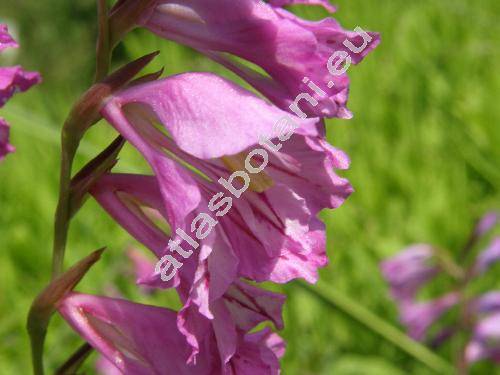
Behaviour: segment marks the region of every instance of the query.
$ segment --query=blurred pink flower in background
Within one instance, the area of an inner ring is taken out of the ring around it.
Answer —
[[[456,293],[451,293],[437,299],[424,302],[403,301],[399,303],[400,311],[400,319],[407,329],[409,336],[418,341],[425,339],[428,330],[434,322],[438,319],[447,311],[459,302],[459,295]]]
[[[14,66],[12,67],[0,67],[0,109],[16,92],[23,92],[32,87],[32,86],[41,82],[41,77],[38,73],[25,71],[21,66]],[[0,117],[0,161],[8,154],[14,152],[15,148],[9,144],[9,134],[10,128],[6,121]],[[7,26],[4,24],[0,24],[0,52],[8,48],[16,48],[19,46],[10,35]]]
[[[488,359],[498,363],[500,363],[500,310],[495,313],[488,315],[480,320],[475,327],[472,339],[466,349],[466,359],[470,364],[483,359]]]
[[[487,233],[499,222],[500,218],[500,214],[496,211],[491,211],[484,215],[477,223],[473,234],[475,238],[479,238]]]
[[[12,67],[0,67],[0,108],[16,93],[26,91],[34,85],[41,82],[41,79],[39,74],[35,72],[28,72],[19,66]]]
[[[9,34],[7,25],[5,24],[0,24],[0,52],[8,48],[17,48],[18,46],[17,42],[13,39],[11,35]]]
[[[10,128],[8,124],[4,119],[0,117],[0,161],[8,154],[14,152],[15,150],[14,146],[12,146],[9,142],[9,134]]]
[[[475,268],[476,272],[482,273],[486,271],[492,265],[500,260],[500,237],[495,237],[487,248],[480,253],[476,261]]]
[[[479,315],[483,315],[488,314],[494,312],[500,312],[500,291],[493,291],[486,293],[481,296],[474,301],[473,309],[475,313]]]
[[[464,330],[470,335],[470,340],[463,351],[463,363],[467,366],[485,358],[500,363],[500,291],[491,291],[477,297],[470,296],[467,287],[469,283],[487,271],[492,265],[500,260],[500,237],[496,236],[485,249],[478,253],[474,252],[475,246],[499,223],[499,214],[493,211],[484,215],[476,224],[460,255],[462,264],[457,265],[444,250],[436,249],[429,245],[412,245],[395,256],[382,262],[380,266],[384,277],[388,282],[392,296],[398,306],[401,323],[405,326],[409,336],[418,341],[428,341],[433,348],[441,345],[458,332]],[[435,299],[422,302],[418,301],[416,292],[436,276],[445,272],[454,278],[453,291]],[[460,306],[460,314],[446,323],[433,338],[428,337],[431,325],[439,322],[444,314],[454,306]],[[474,259],[468,255],[477,254]],[[451,271],[458,268],[461,272]]]
[[[410,300],[414,298],[419,288],[434,277],[438,273],[439,269],[435,262],[433,246],[425,244],[415,244],[403,250],[395,256],[381,263],[381,269],[384,276],[389,284],[392,296],[398,300]]]

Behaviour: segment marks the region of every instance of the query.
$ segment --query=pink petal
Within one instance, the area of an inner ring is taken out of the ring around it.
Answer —
[[[303,102],[299,105],[308,117],[334,117],[349,118],[353,116],[346,108],[349,86],[348,74],[342,73],[330,74],[327,68],[327,61],[336,53],[348,53],[353,63],[357,63],[379,44],[380,39],[378,34],[345,31],[335,20],[330,18],[317,22],[305,21],[281,8],[272,6],[261,1],[249,0],[241,0],[236,3],[230,0],[197,1],[185,0],[173,4],[164,0],[159,2],[154,11],[148,11],[139,23],[164,38],[188,45],[206,54],[240,75],[282,109],[288,110],[298,95],[309,93],[319,102],[316,106]],[[231,59],[231,55],[242,58],[262,68],[268,75],[251,71]],[[308,85],[310,80],[323,90],[324,94],[313,93]],[[326,1],[317,0],[307,2],[311,4],[319,4],[332,10]],[[346,40],[354,45],[354,53],[343,44]],[[285,1],[274,2],[278,5],[295,2]],[[333,85],[329,88],[326,84],[331,81]],[[309,81],[302,81],[307,77]]]
[[[162,308],[138,304],[118,299],[71,293],[63,299],[59,307],[59,312],[70,325],[108,361],[124,374],[138,375],[162,374],[166,372],[176,374],[209,375],[218,374],[242,374],[279,375],[279,357],[283,355],[284,344],[280,338],[267,329],[251,334],[231,329],[231,322],[228,315],[218,309],[213,328],[208,326],[200,344],[200,353],[196,359],[196,363],[186,363],[190,349],[184,338],[177,330],[175,312]]]
[[[336,9],[333,5],[330,4],[329,0],[272,0],[268,3],[274,6],[281,7],[288,5],[300,4],[315,5],[319,5],[323,7],[330,12],[333,13],[337,10]]]
[[[303,120],[289,114],[267,103],[250,92],[225,79],[210,73],[186,73],[131,88],[115,95],[103,109],[103,114],[111,124],[138,146],[133,134],[140,130],[144,136],[146,132],[146,123],[138,127],[141,117],[157,118],[169,133],[181,150],[198,158],[207,159],[237,154],[258,143],[261,136],[272,135],[275,123],[286,116],[296,121],[306,133],[315,134],[316,119]]]
[[[274,293],[258,287],[249,284],[242,281],[237,281],[228,289],[223,298],[226,305],[231,312],[237,326],[246,331],[249,331],[259,324],[268,320],[274,323],[277,329],[283,329],[282,310],[286,298],[283,294]]]
[[[417,244],[408,247],[393,257],[381,263],[381,269],[384,276],[390,286],[393,297],[399,300],[410,300],[414,298],[417,292],[423,284],[432,279],[438,273],[438,269],[435,265],[434,256],[434,251],[432,245],[422,244]]]
[[[19,46],[18,45],[14,39],[12,38],[8,32],[8,28],[6,24],[0,24],[0,51],[1,53],[4,49],[11,48],[16,48]]]
[[[479,254],[475,264],[476,272],[480,273],[484,272],[491,266],[500,260],[500,237],[495,237],[492,241],[488,247]]]
[[[4,67],[0,68],[0,107],[2,107],[7,101],[10,98],[17,92],[24,92],[34,85],[41,82],[41,78],[39,74],[35,72],[29,72],[25,71],[19,66],[15,66],[13,67]]]
[[[101,355],[96,362],[96,368],[97,372],[101,375],[122,375],[122,372],[111,362]]]
[[[9,138],[10,128],[8,124],[4,119],[0,117],[0,161],[2,161],[6,155],[15,151],[15,148],[11,145],[9,143]]]
[[[409,301],[402,301],[400,304],[400,318],[402,323],[406,326],[409,336],[416,340],[421,341],[425,338],[428,330],[434,322],[440,318],[445,313],[459,302],[459,297],[458,293],[449,293],[437,299],[422,303]]]
[[[495,211],[491,211],[484,215],[479,221],[476,226],[474,230],[474,236],[476,237],[480,237],[484,235],[492,229],[499,222],[500,218],[500,213]]]
[[[469,363],[473,363],[484,359],[488,359],[496,363],[500,363],[500,315],[498,312],[489,315],[479,321],[474,329],[473,337],[466,349],[466,358]]]
[[[194,374],[211,374],[210,370],[213,364],[208,356],[200,357],[196,365],[187,365],[188,349],[183,337],[177,330],[175,312],[162,308],[132,303],[128,301],[73,293],[69,295],[64,299],[59,307],[59,312],[78,333],[124,374],[147,375],[154,373],[164,373],[166,368],[172,373],[189,375]]]

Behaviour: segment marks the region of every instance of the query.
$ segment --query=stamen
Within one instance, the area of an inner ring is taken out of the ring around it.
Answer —
[[[274,182],[271,177],[263,171],[256,174],[248,173],[250,177],[250,184],[249,188],[253,191],[258,193],[262,193],[274,186]],[[244,152],[233,156],[223,157],[221,159],[224,164],[231,172],[240,171],[246,171],[245,165],[245,161],[247,154]]]

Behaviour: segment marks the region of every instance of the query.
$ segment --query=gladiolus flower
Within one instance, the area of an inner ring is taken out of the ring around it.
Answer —
[[[0,67],[0,107],[2,107],[7,101],[13,95],[17,92],[24,92],[34,85],[41,82],[41,78],[39,74],[35,72],[26,72],[19,66],[15,66],[13,67]],[[0,24],[0,52],[7,48],[17,48],[18,44],[13,39],[8,32],[7,26],[4,24]]]
[[[441,345],[457,333],[461,331],[464,326],[475,324],[474,331],[472,338],[465,348],[465,358],[468,364],[484,359],[489,359],[500,362],[500,291],[492,291],[477,297],[468,297],[468,285],[475,277],[484,272],[494,263],[500,260],[500,237],[496,237],[486,249],[477,256],[475,262],[465,268],[454,263],[445,253],[435,254],[433,248],[428,245],[413,245],[393,258],[382,263],[381,267],[384,276],[389,282],[393,296],[396,300],[400,313],[400,320],[407,330],[409,336],[416,340],[423,341],[426,337],[430,327],[454,306],[460,304],[461,311],[460,318],[451,324],[448,322],[428,341],[433,348]],[[456,284],[453,292],[446,294],[438,299],[422,302],[416,301],[416,293],[422,285],[446,269],[449,275],[455,278]],[[478,240],[493,228],[499,220],[498,212],[490,212],[478,221],[460,255],[462,260],[468,251],[472,251]],[[439,257],[439,264],[433,259]]]
[[[475,266],[476,272],[481,273],[486,271],[489,267],[495,263],[500,260],[500,237],[496,237],[486,249],[481,253],[479,255],[476,261],[476,265]]]
[[[488,316],[480,321],[475,328],[472,341],[468,345],[466,349],[466,358],[469,363],[472,363],[484,359],[489,359],[498,363],[500,363],[500,313],[496,313]]]
[[[24,70],[19,66],[12,67],[0,67],[0,108],[16,93],[26,91],[34,85],[41,82],[41,79],[39,74],[35,72],[28,72]]]
[[[19,66],[15,66],[13,67],[0,67],[0,109],[16,92],[24,92],[34,85],[41,82],[41,78],[39,74],[35,72],[28,72],[24,70]],[[14,152],[15,148],[9,144],[9,126],[3,118],[0,118],[0,161],[9,153]],[[0,52],[7,48],[16,48],[19,46],[10,35],[5,24],[0,24]]]
[[[257,248],[253,249],[247,231],[235,225],[228,226],[236,239],[240,236],[243,244],[236,243],[241,260],[236,257],[230,247],[231,243],[223,240],[229,235],[221,229],[217,229],[217,234],[208,241],[201,241],[198,245],[203,250],[194,252],[187,259],[182,256],[182,251],[170,252],[170,263],[183,265],[169,282],[162,282],[151,266],[149,278],[144,275],[139,281],[141,285],[164,288],[176,287],[185,307],[179,316],[190,315],[179,323],[180,327],[189,325],[189,316],[199,320],[213,319],[213,303],[222,296],[234,300],[236,295],[241,297],[255,292],[251,287],[236,283],[231,284],[237,276],[250,274],[245,268],[257,267],[253,272],[265,279],[269,277],[264,268],[272,266],[275,262],[261,260],[252,252],[260,250]],[[135,238],[153,251],[160,258],[164,253],[166,245],[172,238],[170,230],[164,230],[150,217],[157,218],[159,213],[166,219],[167,215],[162,202],[162,197],[155,178],[151,176],[129,175],[106,175],[93,187],[92,194],[113,218],[131,233]],[[185,232],[178,231],[187,242],[181,246],[184,252],[188,243],[196,240]],[[266,297],[265,293],[248,299],[254,303]],[[188,327],[182,330],[188,336],[192,335]],[[283,324],[276,319],[272,318],[278,328]],[[270,294],[272,300],[280,300],[276,295]],[[196,340],[192,338],[193,347],[197,348]],[[157,214],[150,212],[154,207],[158,210]],[[261,312],[267,310],[260,308]],[[260,253],[264,257],[266,253]],[[265,262],[271,262],[267,266]],[[242,224],[239,220],[237,224]]]
[[[170,288],[175,287],[184,305],[179,315],[179,328],[185,335],[193,350],[192,359],[198,353],[201,340],[200,326],[207,327],[215,316],[214,309],[220,309],[220,301],[222,297],[230,311],[233,303],[237,302],[239,314],[234,314],[237,322],[242,313],[249,322],[254,321],[254,325],[266,319],[273,321],[278,328],[283,327],[280,319],[281,309],[284,298],[280,295],[259,289],[234,280],[245,271],[238,270],[238,260],[231,251],[228,244],[220,238],[226,238],[225,232],[219,232],[208,241],[200,241],[201,251],[188,250],[193,253],[188,257],[184,257],[186,249],[184,244],[169,256],[171,264],[179,268],[174,277],[168,282],[161,281],[158,274],[154,274],[154,267],[141,269],[141,275],[137,282],[144,287]],[[159,217],[168,218],[162,202],[162,197],[155,178],[151,176],[110,174],[101,178],[92,190],[92,194],[114,219],[160,258],[164,254],[167,243],[172,240],[171,231],[159,222]],[[242,254],[242,262],[253,254],[250,246],[239,251],[247,250],[247,254]],[[186,241],[186,245],[194,240],[185,232],[178,231]],[[243,306],[248,306],[249,312],[245,313]],[[234,231],[242,231],[235,226]]]
[[[474,306],[474,312],[477,314],[489,314],[495,312],[500,312],[500,291],[491,291],[481,296],[475,301]]]
[[[348,182],[334,174],[333,168],[347,168],[348,160],[344,154],[328,145],[322,137],[322,125],[314,125],[314,120],[302,120],[271,106],[247,91],[213,74],[192,74],[181,75],[135,87],[117,94],[108,101],[102,111],[105,118],[131,143],[143,154],[153,169],[158,185],[149,184],[148,191],[159,190],[163,199],[163,207],[160,212],[175,232],[172,240],[178,245],[186,240],[204,259],[210,256],[215,242],[221,243],[219,253],[228,269],[238,270],[238,275],[257,281],[285,282],[300,276],[313,283],[317,277],[317,268],[326,265],[324,225],[315,217],[322,208],[337,208],[353,190]],[[282,119],[296,125],[295,132],[281,133],[272,126]],[[160,124],[169,136],[162,133],[154,124]],[[259,139],[264,146],[250,152],[253,147],[259,146]],[[158,255],[160,249],[157,243],[153,251]],[[224,272],[228,281],[231,272]],[[177,252],[184,253],[177,245]]]
[[[239,328],[231,338],[234,351],[223,356],[221,351],[229,338],[225,330],[227,322],[224,316],[219,316],[214,319],[213,327],[205,334],[202,344],[203,350],[197,358],[195,363],[186,363],[190,355],[189,346],[176,328],[176,313],[168,309],[132,303],[124,300],[72,293],[60,303],[59,312],[77,332],[118,369],[123,373],[129,374],[146,375],[165,372],[190,375],[210,375],[215,373],[226,374],[264,374],[274,375],[279,373],[279,365],[278,358],[283,355],[283,341],[268,329],[250,334]]]
[[[248,332],[261,323],[269,320],[279,329],[283,329],[282,314],[282,307],[285,300],[285,296],[256,287],[240,281],[235,281],[221,298],[210,303],[210,318],[201,313],[193,301],[193,297],[189,296],[178,317],[178,328],[183,333],[192,349],[188,362],[195,361],[202,348],[201,343],[212,328],[216,329],[216,339],[221,355],[221,361],[226,363],[236,351],[237,343],[237,332],[242,331]],[[185,285],[177,288],[182,300],[188,290],[183,291]]]
[[[159,0],[144,13],[138,23],[160,36],[189,46],[198,50],[226,66],[247,81],[282,109],[291,110],[302,117],[332,117],[349,118],[353,116],[346,106],[350,81],[345,73],[351,63],[358,64],[379,42],[379,34],[359,30],[355,32],[345,31],[332,17],[316,22],[306,21],[283,9],[257,0],[218,0],[202,1],[186,0],[173,2],[165,0]],[[264,75],[233,60],[230,55],[242,58],[262,68],[269,76]],[[297,3],[321,4],[331,10],[326,1],[275,1],[274,5]]]
[[[381,267],[382,272],[390,287],[393,297],[400,300],[409,300],[413,298],[421,286],[435,276],[439,269],[433,262],[434,251],[432,246],[424,244],[417,244],[409,247],[392,258],[382,262]]]
[[[459,297],[457,293],[451,293],[439,298],[431,301],[423,302],[417,302],[403,301],[400,305],[400,317],[402,324],[406,326],[409,336],[416,340],[423,340],[430,326],[446,312],[452,307],[458,303]]]
[[[469,363],[473,363],[485,359],[489,359],[500,363],[500,291],[491,291],[481,296],[474,302],[473,309],[473,314],[479,319],[474,329],[472,338],[466,349],[466,358]]]
[[[225,80],[210,74],[185,74],[134,87],[118,93],[109,100],[102,111],[105,118],[131,143],[143,154],[153,169],[155,176],[107,175],[93,187],[92,193],[107,211],[137,239],[148,247],[162,260],[167,282],[160,281],[160,274],[152,275],[149,286],[176,287],[184,304],[177,323],[192,347],[192,361],[200,350],[202,338],[192,322],[202,320],[205,326],[213,319],[218,300],[225,295],[234,280],[243,277],[257,281],[285,282],[300,276],[311,282],[316,281],[318,268],[326,265],[324,225],[315,217],[321,209],[338,207],[352,190],[348,182],[333,173],[333,168],[345,168],[349,164],[344,154],[330,147],[321,136],[324,130],[312,120],[302,120],[269,105],[252,94]],[[141,210],[141,206],[156,210],[166,221],[167,231],[159,229]],[[252,164],[246,165],[242,152],[258,144],[263,135],[265,145]],[[285,134],[272,126],[280,118],[296,122],[295,134],[289,130]],[[241,168],[246,171],[243,180],[248,191],[242,196],[244,190],[233,175]],[[255,172],[255,163],[261,164],[268,158],[268,167]]]
[[[7,25],[3,24],[0,24],[0,51],[1,53],[4,49],[11,48],[17,48],[18,46],[17,42],[12,38],[8,31]]]
[[[8,154],[13,152],[16,150],[13,146],[9,144],[9,136],[10,128],[8,124],[4,119],[0,117],[0,161]]]
[[[482,217],[477,224],[474,230],[474,235],[477,239],[478,238],[484,235],[492,229],[499,222],[500,218],[500,214],[495,211],[491,211],[493,212],[489,212]]]

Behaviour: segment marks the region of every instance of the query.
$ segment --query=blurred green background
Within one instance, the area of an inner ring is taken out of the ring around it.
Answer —
[[[359,27],[381,32],[382,44],[360,65],[349,69],[352,80],[350,108],[356,116],[352,121],[330,120],[329,141],[352,156],[352,168],[345,173],[357,191],[339,210],[323,213],[328,226],[330,266],[322,271],[318,289],[347,298],[347,310],[367,309],[385,322],[399,328],[396,309],[378,270],[379,261],[413,242],[429,242],[457,253],[466,241],[475,219],[487,210],[499,207],[500,167],[500,95],[499,0],[451,0],[387,1],[338,0],[339,9],[335,17],[347,28]],[[3,0],[0,4],[0,21],[7,22],[22,46],[19,52],[2,55],[1,65],[21,63],[28,69],[41,71],[45,83],[14,99],[0,113],[12,123],[12,142],[18,150],[0,165],[0,374],[30,374],[29,345],[24,323],[31,300],[50,278],[52,222],[57,195],[58,167],[58,132],[72,102],[91,82],[94,66],[95,2],[91,0]],[[325,302],[296,283],[281,288],[288,294],[284,335],[289,345],[283,363],[283,374],[435,374],[429,365],[409,354],[357,320],[355,315]],[[124,250],[133,243],[128,235],[114,224],[91,199],[73,222],[66,261],[67,267],[102,245],[109,250],[76,289],[91,293],[111,293],[118,292],[139,302],[169,305],[170,296],[145,297],[134,287]],[[211,70],[239,80],[191,50],[155,38],[145,32],[136,29],[115,52],[114,63],[118,65],[159,48],[161,54],[150,70],[165,66],[165,74],[196,70]],[[75,349],[80,341],[58,316],[51,325],[46,346],[47,368],[56,369]],[[77,168],[110,142],[115,134],[104,124],[94,127],[86,138],[78,156]],[[118,170],[139,170],[144,167],[133,150],[125,149]],[[500,271],[497,267],[475,285],[478,290],[498,289]],[[450,283],[440,279],[424,292],[426,298],[440,294]],[[299,14],[314,20],[326,16],[323,9],[295,8]],[[453,342],[434,352],[451,364]],[[483,362],[473,367],[473,374],[493,374],[496,369]],[[94,355],[84,367],[92,375]]]

